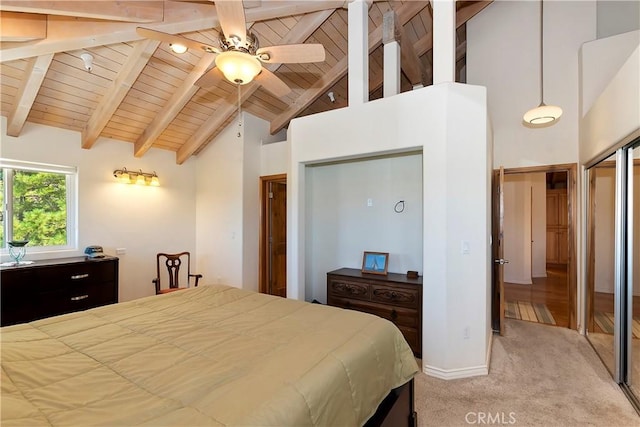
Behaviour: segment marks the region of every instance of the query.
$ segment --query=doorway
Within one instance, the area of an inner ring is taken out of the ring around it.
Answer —
[[[261,177],[261,224],[260,231],[259,292],[286,298],[286,247],[287,235],[286,231],[287,223],[286,209],[287,181],[286,174]]]
[[[504,270],[503,309],[494,310],[494,325],[500,322],[498,316],[502,313],[505,317],[577,329],[576,311],[577,301],[577,287],[575,237],[576,176],[578,168],[574,163],[535,167],[504,169],[503,203],[494,202],[494,206],[502,206],[504,261],[499,267]],[[494,296],[494,306],[499,308],[499,303]]]

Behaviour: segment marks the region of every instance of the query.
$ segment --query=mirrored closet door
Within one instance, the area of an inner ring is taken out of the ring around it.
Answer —
[[[614,337],[616,323],[615,318],[615,225],[616,158],[614,154],[588,169],[589,195],[589,207],[587,215],[588,232],[587,311],[587,336],[592,345],[612,375],[614,375],[616,367]]]
[[[620,384],[636,408],[640,411],[640,138],[630,144],[618,150],[605,159],[588,167],[585,179],[588,184],[587,199],[587,237],[586,308],[585,324],[588,339],[616,382]]]
[[[640,400],[640,141],[628,149],[627,158],[629,172],[628,177],[627,202],[628,222],[627,245],[628,249],[627,258],[627,267],[628,271],[627,278],[627,326],[627,331],[625,339],[627,344],[626,376],[625,381],[633,395]]]

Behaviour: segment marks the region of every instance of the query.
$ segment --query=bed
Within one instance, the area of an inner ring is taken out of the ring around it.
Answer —
[[[305,425],[354,426],[375,423],[381,412],[387,412],[401,393],[413,400],[412,390],[407,391],[418,368],[411,350],[398,330],[392,323],[373,315],[266,295],[217,284],[160,295],[2,328],[1,425],[126,425],[301,426]]]

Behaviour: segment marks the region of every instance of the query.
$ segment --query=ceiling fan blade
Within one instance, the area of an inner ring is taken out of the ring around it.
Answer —
[[[200,51],[203,51],[211,53],[220,53],[219,49],[213,46],[206,44],[187,38],[177,35],[170,34],[137,26],[136,32],[141,36],[151,39],[169,43],[172,44],[181,44],[189,48]]]
[[[246,22],[243,4],[241,0],[220,0],[215,2],[217,12],[222,31],[225,37],[229,38],[233,36],[237,36],[243,44],[246,42]]]
[[[200,77],[194,84],[197,86],[204,88],[208,88],[216,86],[220,81],[224,79],[224,75],[222,73],[218,68],[214,66],[213,68],[209,70]]]
[[[282,45],[266,47],[258,49],[256,53],[258,57],[262,62],[269,63],[296,63],[323,62],[325,59],[325,50],[322,44],[295,44],[293,45]]]
[[[260,73],[256,76],[255,81],[262,85],[266,89],[273,94],[278,97],[282,97],[287,95],[292,90],[282,80],[270,71],[263,67]]]

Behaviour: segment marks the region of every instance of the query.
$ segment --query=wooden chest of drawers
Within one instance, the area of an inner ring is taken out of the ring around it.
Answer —
[[[16,267],[3,267],[1,271],[1,295],[0,320],[1,326],[16,324],[118,302],[118,258],[111,257],[89,260],[85,257],[75,257],[62,259],[37,261],[33,264]]]
[[[390,273],[386,276],[362,273],[359,269],[344,268],[327,273],[327,301],[328,305],[356,310],[377,315],[393,322],[400,330],[417,357],[421,357],[422,343],[422,276],[415,279],[408,279],[405,274]]]

